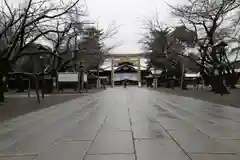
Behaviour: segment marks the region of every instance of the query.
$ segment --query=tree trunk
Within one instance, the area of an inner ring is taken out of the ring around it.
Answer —
[[[7,87],[6,83],[7,84],[6,80],[7,79],[3,80],[3,77],[6,77],[2,75],[1,74],[0,72],[0,102],[3,102],[5,100],[4,93],[6,90],[7,92],[7,88],[6,85]]]
[[[224,85],[223,80],[223,75],[220,74],[219,76],[215,76],[215,78],[213,79],[215,79],[212,84],[213,89],[214,93],[218,93],[222,95],[225,94],[229,94],[229,91],[228,91],[226,86]]]
[[[211,85],[212,83],[211,84],[212,80],[212,76],[209,75],[204,72],[202,73],[201,74],[204,81],[204,85]]]
[[[226,87],[223,83],[219,83],[215,89],[214,92],[217,93],[221,94],[221,95],[225,94],[229,94],[229,92]]]
[[[48,85],[47,87],[46,82],[44,76],[41,77],[42,81],[41,89],[42,99],[44,99],[44,95],[46,89],[47,92],[48,88]]]
[[[217,88],[217,83],[214,81],[216,81],[216,77],[214,76],[210,76],[212,77],[208,79],[210,79],[209,83],[212,89],[211,88],[211,92],[216,92]]]
[[[4,95],[4,87],[2,86],[0,86],[0,102],[3,102],[5,100]]]
[[[16,79],[17,88],[16,92],[19,93],[23,93],[24,91],[24,81],[22,77],[21,76],[17,76]]]
[[[4,95],[6,80],[4,83],[3,77],[7,77],[8,72],[9,68],[9,61],[6,59],[1,59],[0,57],[0,102],[3,102],[5,100]]]
[[[231,73],[233,74],[230,74],[229,80],[231,89],[234,89],[238,87],[236,87],[236,83],[237,83],[239,78],[239,74],[235,72]]]
[[[227,74],[226,73],[225,78],[227,86],[231,88],[232,89],[238,88],[235,86],[239,78],[239,74],[235,72],[233,68],[228,67],[226,68]]]

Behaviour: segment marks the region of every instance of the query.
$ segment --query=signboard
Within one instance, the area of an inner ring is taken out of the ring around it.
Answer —
[[[127,62],[132,63],[136,65],[138,62],[138,60],[134,59],[125,58],[121,58],[117,60],[115,60],[116,65],[118,65],[120,63]]]
[[[79,74],[75,72],[71,72],[69,73],[58,73],[58,82],[78,82],[79,78]]]

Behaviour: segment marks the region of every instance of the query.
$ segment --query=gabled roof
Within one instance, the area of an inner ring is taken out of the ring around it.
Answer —
[[[119,66],[115,69],[115,72],[119,72],[123,71],[127,72],[125,71],[130,72],[137,72],[137,70],[133,67],[135,66],[127,64],[123,64]]]

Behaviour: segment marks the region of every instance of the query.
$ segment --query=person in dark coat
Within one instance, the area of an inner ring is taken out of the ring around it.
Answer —
[[[125,79],[124,82],[124,88],[128,87],[127,86],[127,79]]]

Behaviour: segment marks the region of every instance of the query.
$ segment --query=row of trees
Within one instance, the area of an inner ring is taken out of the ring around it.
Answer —
[[[238,60],[238,56],[240,41],[239,33],[240,29],[240,18],[239,14],[240,8],[240,1],[236,0],[191,0],[186,4],[177,6],[170,6],[172,10],[173,15],[179,17],[181,24],[177,26],[162,26],[158,20],[149,21],[148,26],[147,33],[141,42],[143,43],[145,48],[150,54],[148,58],[149,60],[149,65],[154,67],[166,69],[167,70],[176,69],[184,63],[191,70],[200,72],[206,83],[210,84],[215,92],[227,93],[226,84],[224,84],[224,78],[226,81],[233,89],[239,77],[235,72],[234,61]],[[178,73],[182,71],[178,69]]]
[[[58,71],[76,70],[83,65],[85,70],[98,67],[102,63],[104,54],[116,46],[105,47],[104,40],[112,36],[116,33],[116,26],[113,24],[105,31],[99,28],[91,22],[82,19],[86,16],[84,9],[85,6],[78,0],[60,1],[62,0],[26,0],[18,5],[13,6],[8,3],[8,0],[2,0],[3,4],[0,13],[1,20],[0,21],[0,101],[4,100],[3,92],[9,72],[17,73],[15,72],[26,72],[31,75],[36,79],[36,85],[38,88],[38,80],[41,75],[46,75],[55,76]]]

